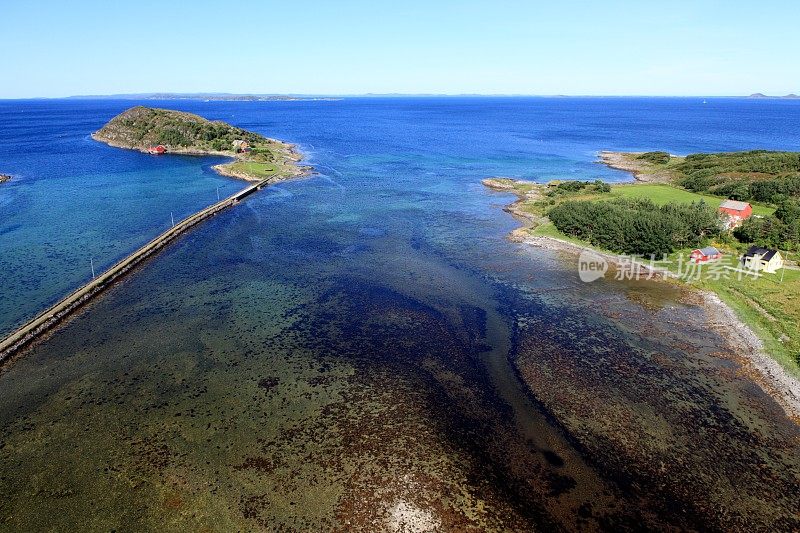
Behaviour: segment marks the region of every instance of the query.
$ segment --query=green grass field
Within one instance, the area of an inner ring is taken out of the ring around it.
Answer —
[[[278,168],[276,164],[272,163],[263,163],[251,161],[237,161],[230,166],[232,170],[248,174],[260,178],[266,178],[275,175]]]
[[[725,198],[714,196],[695,193],[669,185],[663,184],[627,184],[612,187],[612,192],[606,197],[627,198],[648,198],[658,205],[664,205],[668,203],[688,203],[703,200],[708,204],[716,208],[725,200]],[[773,213],[775,209],[765,206],[753,205],[753,212],[757,215],[767,216]]]
[[[572,243],[580,246],[584,246],[592,248],[597,248],[592,246],[588,243],[579,239],[566,235],[559,231],[553,224],[554,223],[548,221],[532,229],[529,233],[533,236],[540,236],[549,237]]]
[[[800,377],[800,270],[784,269],[775,274],[766,274],[757,279],[748,277],[716,280],[708,279],[697,282],[697,286],[711,290],[730,306],[743,321],[748,324],[763,341],[766,352],[794,375]]]

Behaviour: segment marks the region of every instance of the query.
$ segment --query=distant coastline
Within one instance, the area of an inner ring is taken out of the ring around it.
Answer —
[[[339,101],[351,98],[453,98],[490,98],[494,97],[509,98],[556,98],[560,99],[579,98],[651,98],[658,99],[665,98],[702,99],[706,98],[721,99],[800,99],[800,95],[793,93],[782,95],[769,95],[762,93],[735,95],[646,95],[628,94],[614,95],[592,94],[533,94],[511,93],[373,93],[323,94],[287,94],[211,93],[199,92],[197,93],[127,93],[103,95],[72,95],[60,98],[71,100],[180,100],[261,102],[276,101]]]
[[[77,95],[66,97],[66,99],[89,100],[188,100],[260,102],[273,101],[335,101],[342,100],[342,97],[326,96],[277,95],[259,94],[206,93],[136,93],[132,94],[94,95]]]
[[[780,96],[776,96],[766,95],[762,93],[754,93],[750,95],[749,94],[749,98],[760,99],[800,99],[800,95],[792,93],[786,95]]]
[[[40,96],[42,95],[0,97],[0,101],[30,100],[97,101],[113,100],[138,102],[151,101],[163,101],[226,102],[261,103],[275,102],[334,102],[357,99],[438,99],[457,99],[461,98],[480,99],[502,98],[513,99],[573,99],[577,100],[598,99],[611,100],[642,99],[665,100],[673,99],[709,103],[713,100],[749,100],[753,99],[774,100],[800,100],[800,95],[791,94],[783,95],[768,95],[760,93],[733,95],[653,95],[627,94],[622,95],[594,94],[525,94],[503,93],[487,94],[469,93],[363,93],[320,95],[290,94],[286,95],[209,93],[126,93],[122,94],[97,94],[54,96]]]

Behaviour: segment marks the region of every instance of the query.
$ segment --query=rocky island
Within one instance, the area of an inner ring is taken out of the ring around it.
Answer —
[[[279,181],[307,174],[310,168],[298,165],[301,158],[294,146],[220,121],[211,121],[191,113],[141,106],[135,106],[118,115],[92,135],[93,139],[115,147],[130,149],[156,154],[217,155],[233,157],[234,161],[214,166],[216,171],[224,175],[250,181]]]

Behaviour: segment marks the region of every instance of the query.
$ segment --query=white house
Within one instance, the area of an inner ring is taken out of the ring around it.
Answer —
[[[756,246],[751,246],[743,256],[742,261],[744,267],[752,270],[761,272],[774,273],[784,266],[784,260],[779,251],[767,249]]]

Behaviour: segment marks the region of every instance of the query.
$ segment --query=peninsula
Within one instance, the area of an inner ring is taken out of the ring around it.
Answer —
[[[310,168],[297,165],[301,158],[293,145],[263,136],[231,125],[221,121],[211,121],[192,113],[141,106],[136,106],[125,111],[112,119],[98,131],[92,134],[93,139],[115,147],[160,154],[205,155],[216,155],[232,157],[234,161],[214,166],[215,170],[223,175],[250,181],[261,181],[268,179],[273,182],[307,174]]]
[[[506,178],[488,178],[482,183],[493,190],[516,194],[517,200],[505,209],[524,225],[511,233],[512,240],[542,247],[576,253],[589,249],[605,259],[613,267],[623,268],[633,255],[640,257],[639,268],[659,278],[686,284],[706,294],[702,300],[709,316],[717,317],[720,333],[740,348],[744,368],[754,370],[753,375],[795,419],[800,419],[800,274],[797,264],[800,240],[800,152],[757,151],[697,154],[678,157],[662,151],[638,153],[600,152],[600,163],[634,174],[635,183],[611,184],[600,181],[553,181],[545,184]],[[779,272],[741,276],[740,257],[752,247],[779,250],[786,262]],[[729,199],[752,206],[752,216],[732,228],[726,224],[718,208]],[[716,250],[721,258],[708,264],[687,266],[692,253],[705,247]],[[659,259],[657,265],[648,259],[651,255]]]

